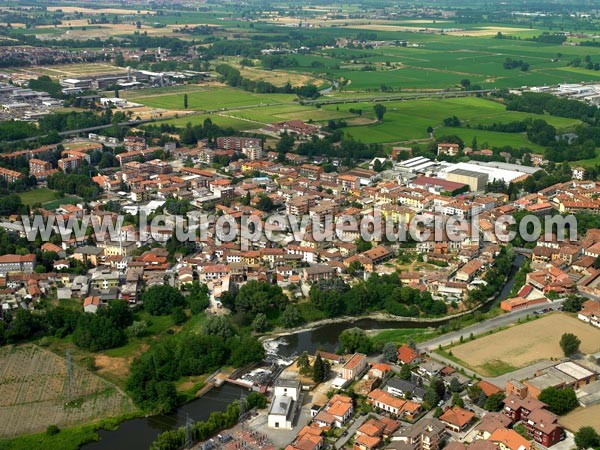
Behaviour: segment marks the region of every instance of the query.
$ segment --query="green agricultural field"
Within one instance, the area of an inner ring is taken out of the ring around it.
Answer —
[[[233,116],[266,124],[279,121],[297,120],[321,122],[333,119],[349,118],[354,114],[342,111],[336,111],[335,108],[329,109],[323,108],[319,109],[313,106],[291,105],[280,105],[276,106],[272,106],[248,109],[243,109],[227,112]]]
[[[569,65],[576,58],[582,59],[587,55],[592,56],[592,62],[600,62],[593,48],[587,47],[546,44],[524,40],[497,39],[493,36],[463,36],[415,33],[406,31],[393,32],[384,27],[380,30],[375,30],[379,39],[408,40],[409,46],[385,46],[373,49],[328,49],[317,55],[294,55],[298,65],[287,70],[304,72],[332,79],[350,80],[350,84],[344,88],[351,91],[366,90],[379,90],[383,84],[394,89],[444,89],[458,87],[461,80],[466,79],[484,88],[503,88],[586,81],[599,81],[600,73],[580,67],[574,68]],[[505,69],[502,64],[508,58],[529,63],[529,70]],[[513,33],[524,38],[539,34],[540,30],[528,30]],[[375,65],[375,71],[364,71],[365,65]],[[349,34],[353,31],[351,25],[342,31]],[[355,32],[365,32],[364,28],[355,28]]]
[[[458,128],[442,127],[435,130],[435,137],[451,135],[455,135],[461,138],[468,147],[476,136],[479,148],[510,146],[516,148],[520,148],[524,147],[542,153],[544,152],[544,147],[535,144],[528,140],[526,135],[521,133],[505,133],[463,128]]]
[[[233,108],[285,103],[292,103],[297,96],[290,94],[256,94],[228,87],[215,87],[201,90],[192,89],[188,90],[179,89],[174,92],[166,91],[163,93],[153,93],[146,96],[140,95],[135,95],[128,98],[135,102],[151,107],[172,110],[184,110],[184,93],[188,94],[188,109],[199,111],[226,109]]]
[[[524,134],[490,132],[465,127],[469,125],[474,128],[479,124],[485,125],[523,120],[530,117],[543,119],[561,130],[569,129],[580,123],[576,120],[510,111],[506,111],[504,105],[488,99],[473,97],[464,98],[415,100],[384,102],[387,109],[383,122],[357,126],[351,126],[344,130],[346,134],[366,143],[389,143],[429,138],[426,131],[429,126],[434,127],[436,136],[456,134],[469,144],[476,135],[480,145],[487,141],[490,146],[510,145],[517,147],[526,146],[537,151],[542,151],[541,147],[529,142]],[[332,110],[339,108],[339,113],[347,112],[351,109],[363,109],[362,119],[374,118],[373,103],[353,103],[355,104],[331,105],[323,106],[323,109]],[[456,115],[463,123],[463,128],[443,128],[443,119]]]
[[[193,125],[203,124],[206,118],[210,118],[213,123],[221,127],[226,128],[230,127],[236,130],[249,130],[261,128],[262,124],[258,122],[239,119],[230,115],[230,113],[226,113],[229,115],[219,114],[198,114],[161,121],[160,123],[166,123],[181,127],[185,127],[189,123]]]

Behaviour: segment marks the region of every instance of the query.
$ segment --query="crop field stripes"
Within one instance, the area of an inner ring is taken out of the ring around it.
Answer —
[[[73,383],[72,392],[77,392],[77,397],[70,405],[66,405],[67,400],[65,379],[67,372],[65,359],[48,351],[34,345],[3,348],[0,352],[0,365],[3,369],[0,378],[0,437],[11,437],[19,434],[41,431],[51,424],[62,426],[79,424],[83,422],[121,414],[133,410],[130,400],[111,384],[95,375],[73,364]]]

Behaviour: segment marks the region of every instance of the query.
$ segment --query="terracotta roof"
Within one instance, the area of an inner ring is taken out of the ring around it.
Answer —
[[[455,425],[461,428],[468,424],[473,418],[475,414],[473,412],[469,411],[455,405],[454,407],[445,411],[438,419],[442,421],[450,424]]]
[[[510,429],[502,428],[493,432],[491,436],[489,437],[489,441],[501,443],[504,446],[511,450],[520,450],[527,449],[531,448],[531,443],[515,431]]]

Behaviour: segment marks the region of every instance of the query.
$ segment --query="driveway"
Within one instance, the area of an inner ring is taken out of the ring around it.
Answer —
[[[344,435],[337,440],[334,445],[336,449],[340,449],[355,435],[357,430],[365,423],[369,416],[368,414],[363,416],[359,415],[354,421],[347,429]]]

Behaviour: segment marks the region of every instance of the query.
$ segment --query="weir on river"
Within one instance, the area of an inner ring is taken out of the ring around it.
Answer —
[[[212,412],[225,410],[228,404],[248,394],[247,389],[237,385],[226,383],[222,386],[214,388],[202,396],[176,409],[173,413],[129,420],[122,423],[116,431],[99,430],[100,441],[84,445],[82,449],[89,450],[105,449],[116,450],[146,450],[161,432],[184,426],[188,415],[194,421],[206,420]],[[382,321],[366,318],[350,321],[333,323],[268,340],[264,343],[269,360],[289,361],[293,357],[305,351],[312,353],[319,349],[335,353],[341,332],[350,328],[357,327],[367,330],[378,330],[408,328],[428,328],[432,323],[403,320],[395,321],[390,320]],[[514,277],[524,258],[519,254],[515,259],[512,269],[505,284],[497,297],[483,307],[481,311],[487,311],[508,296],[514,283]],[[442,319],[435,326],[447,323],[449,319]]]

